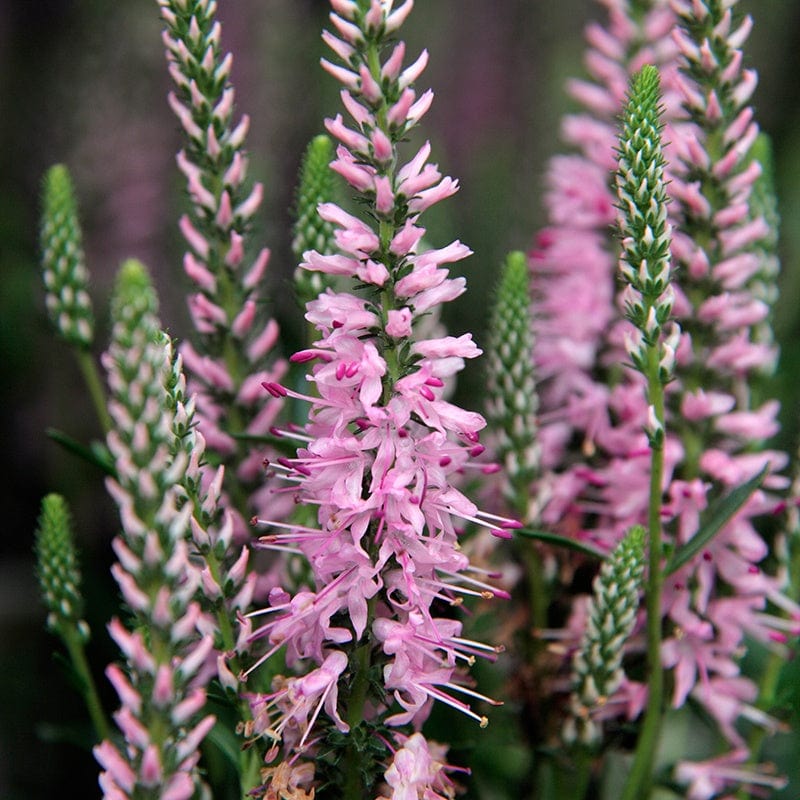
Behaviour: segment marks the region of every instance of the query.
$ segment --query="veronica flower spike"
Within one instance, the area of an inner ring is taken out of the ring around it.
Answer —
[[[378,790],[395,799],[410,796],[407,770],[416,762],[415,790],[433,798],[448,782],[432,758],[442,765],[445,749],[407,735],[423,724],[435,699],[484,725],[487,717],[472,706],[497,703],[465,685],[463,671],[478,656],[493,658],[499,649],[461,638],[461,623],[437,614],[441,601],[457,607],[470,594],[488,598],[506,593],[468,575],[471,564],[458,538],[466,523],[506,537],[518,522],[482,512],[458,487],[458,474],[484,450],[478,439],[485,419],[444,399],[444,383],[481,352],[469,334],[422,339],[417,334],[419,318],[465,292],[464,278],[449,275],[449,265],[469,256],[470,250],[458,240],[442,248],[422,248],[421,213],[456,192],[458,184],[429,163],[430,145],[426,143],[408,160],[401,146],[433,100],[430,91],[418,95],[413,85],[427,63],[427,52],[404,68],[405,46],[395,35],[413,3],[333,1],[331,19],[335,32],[322,35],[337,60],[323,60],[323,67],[343,84],[341,98],[350,121],[339,114],[325,122],[329,133],[340,142],[331,168],[347,181],[365,212],[359,217],[331,202],[319,205],[318,215],[333,226],[337,253],[304,252],[301,268],[350,279],[353,292],[327,291],[307,305],[307,319],[316,327],[318,341],[292,359],[309,365],[316,392],[303,395],[273,382],[264,384],[270,395],[304,398],[311,406],[298,456],[280,464],[296,501],[317,509],[317,528],[258,520],[257,525],[282,531],[264,536],[262,547],[293,548],[308,560],[313,585],[292,595],[277,587],[271,592],[269,621],[251,634],[251,641],[265,640],[268,655],[284,650],[288,666],[307,677],[276,678],[276,693],[253,697],[254,731],[270,740],[269,759],[316,773],[315,784],[339,785],[341,797],[361,799]],[[321,687],[313,703],[301,702],[297,691],[280,691],[286,681]],[[321,741],[340,741],[343,753],[322,756]],[[271,766],[265,792],[279,771]]]
[[[184,502],[182,482],[190,460],[176,443],[175,428],[179,411],[169,401],[168,387],[174,370],[171,341],[159,330],[154,292],[142,264],[131,260],[122,266],[112,304],[114,324],[111,345],[104,358],[111,390],[110,412],[115,426],[108,436],[108,445],[115,462],[116,477],[108,479],[108,489],[119,508],[123,531],[112,543],[118,560],[111,569],[132,618],[128,625],[115,617],[108,630],[124,656],[124,665],[112,664],[106,672],[122,703],[114,717],[125,741],[123,749],[107,738],[93,750],[102,768],[99,781],[107,800],[147,797],[167,797],[173,800],[189,800],[203,784],[197,765],[200,757],[199,746],[216,721],[213,715],[205,714],[207,667],[214,645],[194,596],[201,579],[197,568],[190,560],[189,540],[192,504]]]
[[[164,26],[163,40],[174,88],[168,100],[184,131],[185,143],[175,159],[184,179],[191,208],[178,222],[187,246],[182,263],[193,287],[187,301],[195,332],[195,343],[183,342],[181,349],[191,393],[196,394],[197,420],[212,466],[226,465],[225,490],[233,499],[231,506],[239,537],[246,536],[247,504],[252,512],[261,511],[264,500],[257,491],[262,474],[263,449],[253,448],[251,439],[267,436],[282,406],[277,399],[265,399],[259,385],[265,380],[280,380],[286,371],[286,362],[272,356],[279,334],[277,323],[263,312],[266,306],[260,290],[271,253],[266,247],[251,255],[252,228],[263,197],[263,186],[248,179],[248,160],[245,144],[249,123],[247,115],[236,121],[234,111],[235,90],[230,80],[233,58],[220,49],[221,29],[215,0],[158,0]]]

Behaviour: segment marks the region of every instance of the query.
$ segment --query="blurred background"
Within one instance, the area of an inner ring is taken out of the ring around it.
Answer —
[[[99,475],[59,448],[44,433],[51,426],[85,442],[99,435],[75,364],[65,346],[51,338],[43,309],[37,245],[39,185],[44,170],[57,161],[71,168],[79,198],[101,344],[107,340],[107,301],[115,270],[124,258],[135,255],[151,267],[162,301],[162,319],[176,337],[188,333],[177,219],[185,201],[174,159],[181,135],[166,102],[168,87],[156,0],[0,0],[0,409],[0,442],[8,458],[0,486],[0,793],[3,800],[38,800],[70,786],[74,796],[97,797],[96,764],[88,751],[82,708],[52,653],[57,641],[46,634],[33,571],[32,543],[40,499],[48,490],[63,493],[72,504],[85,576],[93,662],[100,666],[117,657],[103,628],[116,594],[107,570],[117,524]],[[489,291],[506,250],[528,248],[543,218],[540,197],[546,158],[561,149],[557,122],[570,103],[562,88],[566,77],[582,74],[582,26],[603,11],[593,0],[420,0],[404,31],[411,55],[428,46],[432,59],[420,85],[433,87],[437,98],[423,125],[443,173],[460,178],[461,192],[426,219],[430,238],[437,246],[459,237],[476,252],[464,265],[470,290],[451,312],[449,323],[454,335],[471,329],[482,342]],[[224,48],[235,53],[233,73],[238,111],[250,114],[250,171],[267,189],[260,220],[262,238],[272,249],[270,282],[272,307],[289,340],[302,319],[291,294],[290,211],[299,159],[310,138],[322,130],[322,118],[338,111],[337,86],[317,65],[324,49],[319,39],[329,5],[323,0],[218,0]],[[740,6],[754,14],[756,25],[746,49],[749,63],[761,73],[755,104],[760,123],[773,139],[781,215],[782,284],[775,322],[783,353],[775,388],[783,403],[784,430],[777,445],[796,452],[800,380],[800,4],[797,0],[742,0]],[[467,373],[460,389],[466,403],[479,408],[480,367]]]

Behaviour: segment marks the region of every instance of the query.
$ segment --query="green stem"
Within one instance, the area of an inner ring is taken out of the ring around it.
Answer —
[[[71,663],[79,678],[82,694],[98,741],[111,740],[111,729],[104,712],[82,643],[74,627],[69,627],[61,636],[68,651]]]
[[[368,640],[355,649],[350,663],[354,669],[354,674],[347,703],[346,721],[350,727],[350,735],[344,759],[344,773],[343,800],[363,800],[366,788],[363,784],[361,776],[362,755],[359,749],[357,737],[354,736],[355,729],[363,722],[365,707],[369,689],[369,672],[371,664],[372,643]],[[368,601],[368,620],[374,619],[375,597]]]
[[[95,410],[104,432],[108,433],[112,427],[112,421],[108,412],[106,397],[97,367],[90,353],[83,349],[76,349],[75,352],[78,363],[91,397]]]
[[[662,627],[661,602],[663,581],[662,566],[662,526],[661,519],[664,464],[663,435],[651,444],[651,457],[650,492],[648,514],[649,542],[649,570],[646,594],[646,624],[648,679],[648,700],[643,724],[639,737],[630,774],[620,800],[637,800],[646,796],[648,792],[661,728],[663,697],[663,670],[661,664]],[[663,429],[664,417],[664,388],[658,376],[658,344],[648,346],[648,398],[654,407],[656,417]]]

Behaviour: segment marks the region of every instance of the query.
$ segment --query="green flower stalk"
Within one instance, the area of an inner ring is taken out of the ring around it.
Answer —
[[[622,665],[623,647],[635,627],[645,563],[645,529],[641,526],[634,526],[602,565],[593,585],[594,594],[589,602],[587,627],[580,646],[573,659],[573,681],[575,688],[570,701],[571,716],[564,727],[564,738],[569,742],[577,741],[589,745],[597,743],[601,734],[601,726],[593,717],[601,711],[608,698],[619,688],[624,676]]]
[[[529,269],[526,256],[521,252],[513,252],[508,255],[502,271],[490,324],[491,333],[488,351],[488,388],[487,417],[497,438],[497,455],[505,465],[505,492],[517,513],[527,520],[536,510],[531,508],[530,496],[531,484],[536,474],[540,456],[537,441],[537,427],[536,422],[537,402],[533,358],[533,338],[529,288]]]
[[[38,576],[43,600],[48,611],[47,628],[60,637],[66,647],[98,739],[107,738],[109,729],[83,647],[89,640],[90,630],[83,616],[84,602],[80,591],[81,579],[75,546],[70,513],[66,501],[59,494],[49,494],[43,499],[35,540]]]
[[[664,389],[673,376],[675,352],[680,334],[677,324],[669,322],[674,296],[670,281],[670,255],[671,233],[668,221],[661,133],[660,79],[656,67],[646,66],[632,78],[620,137],[617,188],[622,217],[621,226],[623,255],[620,270],[628,286],[624,294],[626,314],[638,331],[626,343],[633,366],[645,376],[648,407],[646,430],[651,450],[651,464],[648,521],[649,572],[646,591],[647,621],[648,703],[632,769],[622,797],[627,800],[642,796],[650,777],[661,725],[663,696],[663,672],[661,664],[662,528],[662,498],[664,474]]]
[[[332,139],[323,134],[313,138],[306,149],[301,166],[295,206],[296,221],[293,230],[292,250],[296,260],[300,261],[304,252],[311,249],[321,253],[333,253],[336,249],[333,224],[321,218],[317,211],[319,204],[335,200],[335,176],[329,166],[335,156]],[[295,270],[294,279],[298,300],[303,307],[318,296],[332,282],[328,276],[299,268]]]
[[[106,409],[106,400],[97,368],[89,352],[94,340],[95,327],[93,310],[88,288],[89,275],[86,265],[74,188],[69,172],[64,165],[58,164],[48,170],[43,180],[42,215],[40,226],[40,240],[43,280],[45,288],[45,303],[49,318],[59,337],[73,347],[100,421],[106,431],[111,424]]]

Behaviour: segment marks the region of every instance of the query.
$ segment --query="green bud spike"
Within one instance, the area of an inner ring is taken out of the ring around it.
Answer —
[[[334,147],[331,139],[325,135],[318,135],[311,140],[303,158],[300,170],[295,206],[296,219],[292,247],[295,258],[300,260],[304,251],[313,250],[325,254],[333,252],[335,248],[332,224],[320,219],[317,208],[320,203],[331,201],[335,193],[335,176],[328,166],[334,157]],[[325,277],[319,273],[298,269],[295,274],[295,284],[300,302],[304,304],[313,299],[325,288]]]
[[[62,165],[55,165],[46,173],[43,184],[42,213],[40,237],[46,308],[51,321],[59,335],[67,342],[82,349],[87,349],[91,346],[94,335],[94,320],[91,301],[87,290],[88,276],[82,244],[82,237],[72,182],[67,168]]]
[[[626,280],[644,297],[645,317],[630,309],[631,320],[643,331],[647,322],[647,310],[654,305],[658,312],[658,301],[669,285],[669,262],[670,232],[667,220],[667,199],[664,176],[665,161],[663,155],[661,139],[660,75],[655,67],[646,65],[632,80],[624,114],[618,154],[617,190],[622,214],[623,257],[625,262],[623,273]],[[653,336],[649,330],[645,334]]]
[[[82,618],[83,602],[80,592],[80,574],[74,546],[69,509],[64,498],[56,494],[50,494],[43,499],[36,533],[35,548],[37,559],[37,570],[43,599],[48,611],[47,625],[50,630],[63,636],[67,635],[67,629],[73,629],[84,643],[89,639],[89,628]]]
[[[748,287],[754,296],[772,306],[778,300],[778,290],[777,277],[780,271],[780,263],[778,253],[778,241],[780,220],[775,185],[773,148],[770,137],[763,132],[758,135],[749,153],[750,160],[758,162],[761,168],[761,173],[753,186],[750,198],[751,218],[763,217],[769,228],[768,234],[754,245],[754,251],[759,255],[761,268]],[[769,318],[756,328],[755,334],[760,342],[771,344],[773,340],[772,322]]]
[[[508,483],[506,491],[520,513],[526,513],[529,500],[530,485],[536,474],[539,461],[539,451],[536,439],[537,429],[535,418],[537,403],[533,358],[533,339],[529,289],[529,271],[525,253],[511,252],[503,266],[490,325],[491,332],[488,351],[488,385],[487,416],[499,440],[498,455],[503,459]]]
[[[572,718],[566,727],[570,739],[578,738],[583,744],[593,744],[600,736],[599,726],[591,719],[593,710],[599,709],[619,686],[623,676],[622,664],[623,646],[635,626],[645,562],[645,529],[641,526],[633,526],[603,564],[593,584],[594,594],[589,602],[587,627],[579,649],[573,660],[573,674],[574,690],[570,704]]]
[[[111,311],[112,323],[124,322],[128,325],[135,328],[144,324],[153,329],[153,335],[160,327],[157,320],[158,308],[158,299],[147,269],[142,263],[135,259],[129,259],[120,266],[111,300]]]

